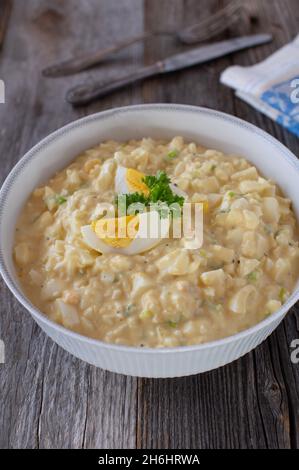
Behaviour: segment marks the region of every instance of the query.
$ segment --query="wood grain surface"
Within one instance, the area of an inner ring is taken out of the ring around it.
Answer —
[[[299,337],[298,307],[293,308],[281,325],[264,343],[241,359],[223,368],[193,377],[160,380],[138,379],[109,373],[83,363],[54,344],[39,328],[0,281],[0,335],[6,346],[6,363],[0,367],[0,448],[175,448],[299,448],[299,364],[292,364],[290,342]],[[261,60],[294,37],[299,30],[299,15],[298,0],[252,0],[249,5],[258,12],[259,21],[251,25],[251,32],[271,32],[275,38],[272,43],[165,77],[151,79],[123,90],[83,108],[73,109],[64,99],[67,89],[83,81],[106,80],[118,77],[184,48],[171,37],[155,38],[118,53],[105,64],[78,75],[62,78],[48,79],[41,76],[41,70],[46,66],[83,51],[109,46],[115,41],[144,31],[191,24],[205,14],[214,12],[227,2],[209,0],[80,0],[15,0],[3,49],[0,54],[0,77],[6,83],[6,105],[0,104],[0,174],[2,182],[13,166],[30,147],[52,131],[81,116],[113,107],[139,103],[160,102],[183,103],[211,107],[239,116],[266,130],[288,146],[295,154],[299,154],[299,140],[235,97],[230,89],[219,84],[219,73],[230,64],[249,65]],[[248,26],[241,25],[221,35],[219,39],[248,32]]]
[[[2,45],[4,41],[6,31],[12,6],[12,0],[2,0],[0,4],[0,50],[2,46]]]

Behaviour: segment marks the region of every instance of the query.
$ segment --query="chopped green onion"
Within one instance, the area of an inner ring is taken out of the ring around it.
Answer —
[[[237,194],[235,192],[231,191],[229,192],[228,193],[228,197],[232,198]]]
[[[172,328],[176,328],[178,326],[178,322],[171,320],[169,320],[166,322],[169,327]]]
[[[56,197],[56,201],[58,205],[61,205],[65,203],[66,201],[67,203],[67,199],[63,196],[61,195],[57,195]]]
[[[278,298],[279,296],[279,300],[281,301],[281,303],[285,302],[287,292],[285,288],[283,287],[281,287],[279,293]]]
[[[212,172],[216,169],[216,165],[214,164],[212,165],[211,166],[210,171]]]
[[[151,318],[155,315],[154,314],[151,310],[144,310],[139,314],[139,318],[143,320]]]
[[[257,279],[258,273],[255,271],[253,271],[247,275],[247,279],[251,282],[255,282]]]
[[[179,152],[177,152],[179,151],[175,149],[171,151],[167,154],[168,158],[172,159],[177,157]]]
[[[206,256],[207,258],[207,253],[204,249],[200,249],[199,252],[200,256],[205,258]]]

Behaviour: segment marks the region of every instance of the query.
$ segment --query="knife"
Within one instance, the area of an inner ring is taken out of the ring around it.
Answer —
[[[92,84],[81,84],[69,90],[66,96],[67,101],[76,106],[85,105],[116,90],[135,82],[146,78],[179,70],[209,61],[246,48],[270,42],[273,37],[269,34],[259,34],[257,35],[245,36],[218,42],[208,45],[195,48],[187,52],[177,54],[148,66],[142,67],[132,74],[123,77],[114,81],[105,84],[97,82]]]

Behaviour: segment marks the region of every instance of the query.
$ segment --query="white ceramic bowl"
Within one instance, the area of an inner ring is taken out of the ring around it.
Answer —
[[[194,140],[208,147],[239,154],[251,161],[266,177],[274,180],[291,200],[298,220],[299,212],[299,163],[295,156],[285,147],[272,137],[254,126],[234,117],[208,109],[181,105],[153,104],[114,109],[89,116],[74,122],[58,130],[43,140],[25,155],[13,169],[4,183],[0,195],[0,267],[3,278],[11,291],[46,333],[58,344],[78,358],[104,369],[123,374],[146,377],[169,377],[190,375],[210,370],[226,364],[245,354],[262,342],[277,326],[290,308],[299,299],[299,286],[294,292],[281,309],[258,324],[242,332],[220,340],[195,346],[160,349],[150,349],[113,345],[79,335],[53,322],[31,304],[22,292],[15,273],[12,256],[15,223],[18,215],[30,193],[53,174],[67,165],[82,151],[108,139],[123,140],[147,136],[169,139],[176,135],[182,135],[187,140]]]

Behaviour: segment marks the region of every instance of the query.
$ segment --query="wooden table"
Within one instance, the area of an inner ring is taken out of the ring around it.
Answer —
[[[298,307],[293,309],[275,332],[259,347],[239,360],[223,368],[197,376],[176,379],[158,380],[140,379],[116,375],[85,364],[55,345],[39,328],[1,282],[0,335],[6,346],[6,364],[0,366],[0,448],[283,448],[299,448],[299,365],[290,363],[291,341],[299,337]],[[40,72],[44,66],[70,55],[111,43],[118,39],[149,29],[161,29],[173,26],[178,29],[204,14],[214,11],[225,2],[202,0],[67,0],[62,2],[58,0],[15,0],[0,60],[0,77],[6,82],[6,105],[0,104],[0,135],[1,181],[30,147],[52,131],[81,116],[113,107],[147,102],[172,102],[212,107],[241,117],[268,131],[295,152],[299,153],[299,140],[236,98],[231,90],[219,84],[219,73],[230,64],[252,64],[262,59],[293,38],[299,29],[298,0],[257,0],[250,3],[258,9],[260,23],[253,26],[252,31],[273,32],[274,38],[272,43],[162,78],[155,78],[116,93],[85,108],[73,109],[63,99],[70,85],[97,78],[108,80],[182,49],[172,38],[157,38],[119,53],[102,67],[69,78],[43,79]]]

